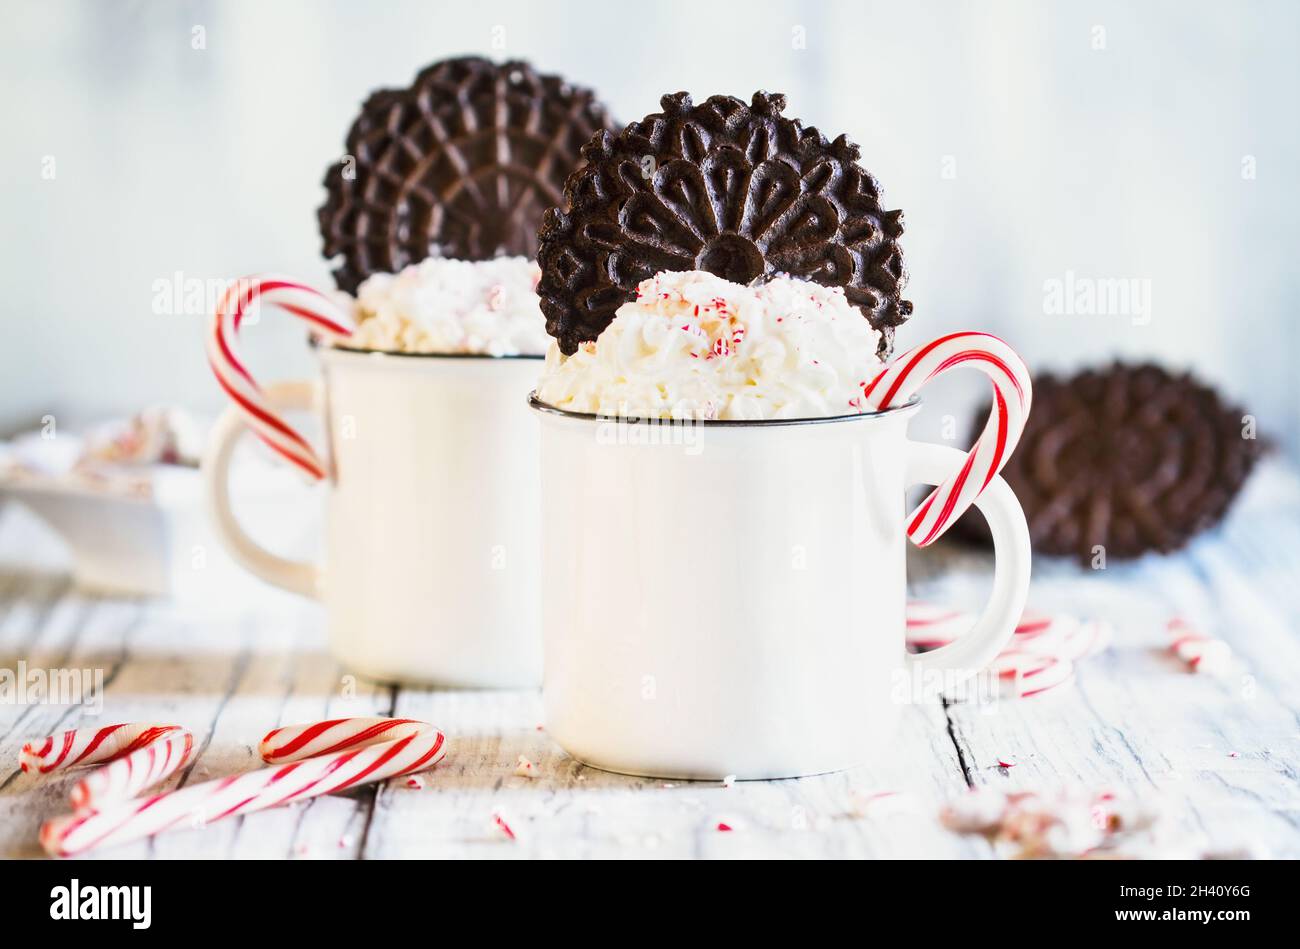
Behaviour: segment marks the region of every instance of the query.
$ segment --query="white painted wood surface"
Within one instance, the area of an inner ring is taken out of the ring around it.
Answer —
[[[434,721],[450,735],[451,751],[419,790],[375,786],[101,852],[103,856],[310,858],[461,857],[992,857],[995,851],[981,839],[950,834],[935,819],[942,802],[975,786],[1035,789],[1116,787],[1159,801],[1179,827],[1221,849],[1246,844],[1275,857],[1300,855],[1300,480],[1274,463],[1259,472],[1227,524],[1179,555],[1088,572],[1039,560],[1030,606],[1110,620],[1118,634],[1108,653],[1081,663],[1075,687],[1020,702],[907,708],[893,755],[851,772],[799,780],[735,784],[660,782],[603,773],[574,763],[547,739],[536,694],[396,689],[352,680],[326,655],[317,608],[287,599],[203,608],[83,595],[56,571],[30,565],[38,542],[31,517],[12,506],[0,512],[0,667],[102,668],[106,686],[103,714],[94,718],[77,706],[0,704],[0,857],[38,857],[37,830],[43,819],[65,812],[70,780],[22,775],[15,766],[21,741],[78,725],[130,720],[169,721],[191,726],[200,746],[195,762],[165,785],[186,784],[257,767],[256,742],[274,725],[352,714],[396,714]],[[925,597],[976,607],[987,587],[989,563],[980,553],[946,550],[912,554],[913,588]],[[1237,665],[1225,679],[1191,674],[1165,651],[1164,623],[1177,613],[1232,644]],[[519,836],[510,843],[490,827],[494,811],[506,817]],[[536,763],[539,778],[514,776],[519,754]],[[869,800],[883,791],[907,792],[886,805]]]

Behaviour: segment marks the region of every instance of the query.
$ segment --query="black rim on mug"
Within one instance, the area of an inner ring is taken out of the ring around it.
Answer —
[[[907,403],[874,412],[822,417],[791,419],[730,420],[667,419],[655,417],[604,415],[576,412],[554,407],[540,400],[534,389],[527,398],[528,406],[539,413],[578,420],[627,424],[675,424],[723,428],[760,427],[782,427],[856,421],[879,418],[907,412],[920,406],[920,398],[914,395]]]

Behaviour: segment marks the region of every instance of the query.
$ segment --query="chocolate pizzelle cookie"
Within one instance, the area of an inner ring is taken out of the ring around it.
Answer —
[[[1002,472],[1024,507],[1035,551],[1074,557],[1087,566],[1102,546],[1107,558],[1133,558],[1149,551],[1169,552],[1183,546],[1197,533],[1220,521],[1257,460],[1261,445],[1237,408],[1224,405],[1217,393],[1186,375],[1172,375],[1154,364],[1119,364],[1066,377],[1043,375],[1034,378],[1034,407],[1015,453]],[[968,534],[988,533],[983,524],[974,525],[966,517]]]
[[[703,270],[742,285],[780,273],[843,288],[848,299],[882,335],[880,356],[891,352],[893,331],[911,313],[911,303],[899,298],[906,279],[898,238],[903,234],[902,212],[882,210],[878,181],[857,163],[860,150],[843,135],[829,143],[817,130],[783,116],[785,96],[757,92],[750,105],[730,96],[714,96],[697,106],[685,92],[664,96],[661,109],[617,134],[602,132],[582,149],[586,162],[565,183],[565,206],[548,211],[541,227],[539,255],[542,277],[538,290],[548,329],[566,355],[600,334],[642,280],[664,271]]]
[[[483,58],[467,57],[438,62],[423,70],[408,89],[378,91],[368,98],[347,137],[347,156],[326,173],[327,201],[318,213],[326,257],[343,259],[335,274],[338,287],[351,293],[372,273],[394,273],[431,255],[481,261],[502,255],[536,255],[536,233],[545,209],[560,202],[564,180],[579,162],[580,149],[598,130],[612,128],[608,115],[589,90],[574,87],[555,75],[540,75],[527,63],[515,61],[497,65]]]

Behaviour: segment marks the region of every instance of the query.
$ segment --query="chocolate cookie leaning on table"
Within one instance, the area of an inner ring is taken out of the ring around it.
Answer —
[[[497,64],[476,56],[441,61],[422,70],[409,88],[374,92],[365,102],[346,139],[347,156],[330,166],[324,181],[328,197],[318,213],[326,258],[342,258],[334,277],[339,288],[351,293],[373,273],[391,273],[431,256],[483,261],[498,256],[536,256],[538,228],[545,210],[560,202],[564,181],[580,162],[580,148],[599,130],[614,127],[606,111],[589,90],[571,85],[559,76],[540,74],[524,61]]]
[[[911,303],[899,298],[907,278],[898,239],[903,232],[902,212],[882,210],[878,181],[857,163],[860,149],[843,135],[829,143],[816,129],[782,115],[786,97],[757,91],[749,105],[731,96],[714,96],[697,105],[683,92],[662,97],[661,109],[617,134],[602,132],[582,149],[586,162],[565,183],[565,205],[548,211],[540,231],[539,264],[543,271],[538,290],[549,331],[566,355],[599,335],[623,303],[633,300],[638,283],[660,272],[702,270],[742,285],[781,273],[843,289],[847,298],[882,335],[879,355],[884,359],[892,349],[893,330],[911,314]]]
[[[1044,374],[1034,377],[1034,407],[1015,453],[1002,472],[1025,510],[1035,552],[1072,557],[1087,567],[1102,549],[1107,559],[1132,559],[1148,552],[1170,553],[1222,519],[1261,454],[1261,443],[1241,410],[1225,404],[1216,391],[1185,374],[1175,375],[1156,365],[1119,363],[1066,376]],[[988,534],[981,517],[971,511],[958,524],[959,535],[987,542]]]

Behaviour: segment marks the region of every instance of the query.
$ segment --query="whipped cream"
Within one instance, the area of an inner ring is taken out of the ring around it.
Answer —
[[[397,274],[374,274],[360,285],[355,300],[344,296],[345,305],[350,306],[357,329],[345,345],[352,348],[411,353],[474,354],[497,356],[544,354],[549,342],[535,289],[540,273],[536,264],[523,256],[479,261],[431,258],[407,267]]]
[[[554,407],[580,413],[647,418],[749,420],[830,417],[864,412],[862,388],[882,367],[876,354],[879,336],[859,310],[850,305],[841,289],[783,276],[759,285],[741,286],[702,271],[664,272],[639,284],[637,300],[624,304],[600,336],[566,358],[552,345],[538,390],[538,399]]]

